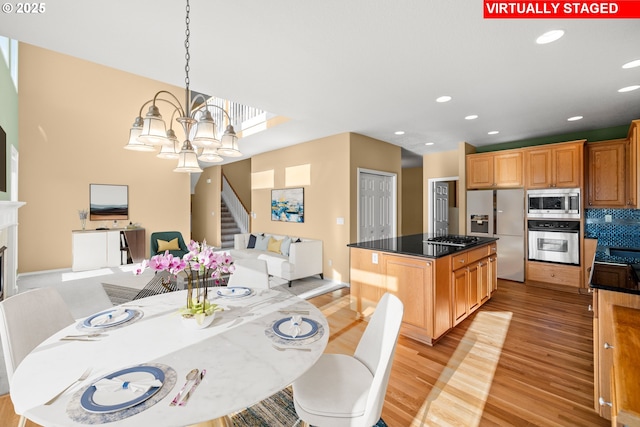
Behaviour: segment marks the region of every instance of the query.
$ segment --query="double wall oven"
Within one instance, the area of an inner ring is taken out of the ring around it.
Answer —
[[[550,262],[573,265],[580,265],[580,259],[579,245],[581,208],[580,201],[580,188],[567,189],[529,190],[527,194],[528,257],[529,260]]]

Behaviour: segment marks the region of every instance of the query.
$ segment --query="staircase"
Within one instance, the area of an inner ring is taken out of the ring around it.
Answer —
[[[224,201],[221,201],[221,249],[233,248],[234,244],[234,235],[241,233],[241,229],[238,226],[229,210]]]

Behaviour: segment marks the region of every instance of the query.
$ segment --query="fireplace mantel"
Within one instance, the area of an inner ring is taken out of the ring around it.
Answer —
[[[18,209],[26,204],[25,202],[9,201],[0,201],[0,230],[6,230],[7,242],[5,270],[5,279],[4,283],[5,287],[3,291],[5,297],[13,295],[17,293],[17,279],[18,237]]]

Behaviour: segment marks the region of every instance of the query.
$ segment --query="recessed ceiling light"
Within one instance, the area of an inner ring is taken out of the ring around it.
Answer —
[[[536,39],[536,43],[539,44],[547,44],[555,41],[559,39],[564,35],[564,31],[562,30],[552,30],[543,34]]]
[[[395,135],[403,135],[406,133],[403,131],[397,131],[396,130]]]
[[[583,119],[583,116],[575,116],[568,118],[567,121],[575,121]]]
[[[442,103],[450,101],[453,98],[450,96],[441,96],[436,99],[436,102]]]
[[[499,131],[495,130],[493,131],[489,131],[488,134],[490,135],[494,135],[499,134]]]
[[[435,144],[432,142],[428,142],[424,144],[426,145],[424,146],[430,146]]]
[[[478,115],[474,115],[476,114],[472,115],[469,115],[465,117],[465,120],[473,120],[478,118]]]
[[[619,89],[618,92],[622,93],[636,90],[640,88],[640,85],[631,85],[633,86],[629,86]]]
[[[626,69],[638,67],[640,66],[640,59],[637,59],[624,64],[621,68]]]

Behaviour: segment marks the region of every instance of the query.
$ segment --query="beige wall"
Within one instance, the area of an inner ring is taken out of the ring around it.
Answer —
[[[423,216],[423,228],[426,233],[429,229],[428,223],[429,221],[429,213],[432,208],[428,193],[428,180],[435,178],[460,177],[460,163],[459,158],[460,154],[459,150],[453,150],[451,151],[428,154],[423,156],[423,180],[425,184],[423,190],[423,198],[425,202],[423,204],[425,208]],[[458,190],[458,202],[459,212],[464,212],[461,205],[462,194]],[[465,228],[459,228],[460,231]]]
[[[417,167],[415,168],[402,168],[402,232],[397,234],[407,235],[423,233],[423,167]]]
[[[251,200],[251,159],[246,159],[237,162],[226,164],[222,166],[222,171],[231,185],[244,206],[250,213],[252,209]]]
[[[178,87],[169,87],[158,82],[21,43],[19,65],[19,130],[20,140],[19,199],[27,204],[19,210],[19,269],[20,273],[71,267],[72,261],[71,232],[80,228],[77,210],[89,208],[89,183],[129,185],[130,221],[141,223],[147,234],[147,254],[149,234],[154,231],[179,230],[189,240],[190,180],[188,174],[173,173],[174,161],[157,159],[154,154],[124,150],[130,127],[142,104],[153,96],[159,89],[172,90],[181,100],[183,96]],[[88,222],[87,229],[103,226],[105,222]],[[166,106],[159,106],[166,119],[170,114]]]
[[[358,202],[357,197],[358,193],[357,186],[357,182],[358,168],[361,168],[384,172],[393,173],[397,175],[397,192],[398,196],[397,211],[397,234],[400,235],[402,212],[402,195],[400,190],[402,185],[401,151],[400,147],[381,141],[357,134],[350,134],[351,147],[350,154],[350,189],[351,193],[350,202],[350,222],[353,226],[351,228],[349,237],[351,242],[357,242],[357,208]]]
[[[208,244],[215,246],[221,246],[221,226],[219,221],[221,209],[221,166],[212,166],[204,169],[196,185],[194,194],[192,197],[192,239],[199,241],[206,240]]]
[[[252,231],[323,240],[323,269],[325,278],[343,282],[348,280],[349,259],[346,245],[349,243],[349,157],[349,134],[341,134],[296,145],[283,149],[257,155],[252,158],[252,174],[273,170],[273,188],[278,189],[300,187],[304,188],[304,204],[305,216],[304,223],[288,223],[271,220],[271,188],[252,189],[252,209],[256,216],[252,221]],[[310,164],[310,182],[306,185],[285,185],[285,168],[303,165]],[[345,219],[344,225],[336,225],[337,216]]]

